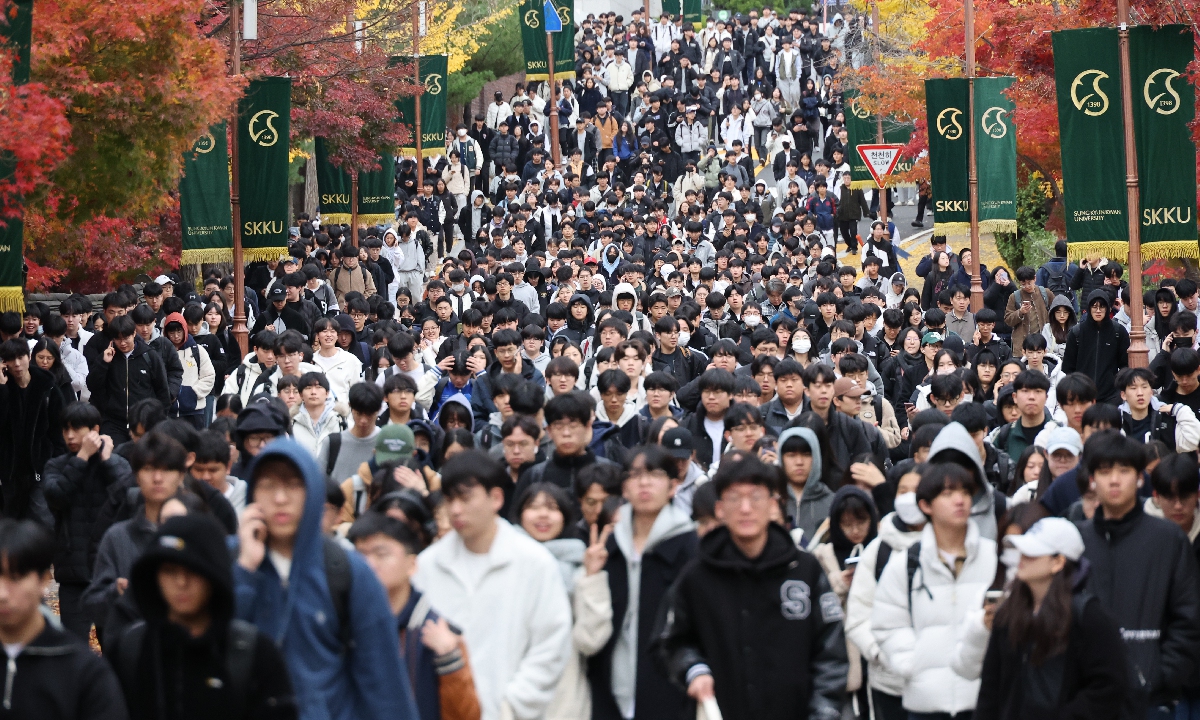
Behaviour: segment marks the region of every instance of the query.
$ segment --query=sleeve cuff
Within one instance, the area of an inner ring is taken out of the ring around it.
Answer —
[[[707,664],[703,663],[699,663],[688,669],[685,677],[686,683],[690,685],[690,684],[694,679],[703,675],[712,675],[711,670]]]
[[[437,675],[442,676],[450,674],[458,671],[465,667],[465,660],[461,648],[457,647],[455,649],[443,655],[438,656],[434,658],[434,664]]]

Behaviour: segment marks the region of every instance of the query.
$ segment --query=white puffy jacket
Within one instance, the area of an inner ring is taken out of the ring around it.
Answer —
[[[314,370],[323,371],[330,385],[331,395],[336,402],[349,403],[349,388],[361,379],[363,368],[361,361],[354,355],[340,348],[336,348],[336,354],[332,360],[314,355]]]
[[[989,634],[982,622],[982,605],[985,593],[995,578],[997,565],[996,542],[981,536],[975,521],[970,520],[965,544],[967,557],[957,577],[940,557],[931,523],[925,526],[921,536],[920,563],[912,580],[911,605],[907,569],[907,552],[892,554],[877,586],[871,619],[872,629],[885,663],[904,681],[903,707],[910,712],[954,714],[974,709],[980,686],[978,678]]]
[[[891,549],[891,557],[905,555],[908,548],[920,538],[920,530],[902,531],[895,526],[896,514],[891,512],[880,521],[877,538],[867,545],[860,557],[847,599],[847,616],[844,624],[846,637],[856,646],[869,665],[868,680],[869,686],[884,693],[897,697],[903,694],[905,680],[888,667],[872,630],[872,615],[877,587],[876,568],[881,544],[886,543]]]

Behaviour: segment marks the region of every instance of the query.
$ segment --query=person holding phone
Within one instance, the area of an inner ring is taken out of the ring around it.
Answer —
[[[1007,537],[1005,543],[1021,554],[1014,581],[1003,600],[998,599],[1003,591],[989,591],[985,600],[985,622],[992,630],[981,670],[981,686],[973,720],[1079,717],[1110,719],[1119,717],[1126,683],[1125,653],[1117,623],[1079,579],[1085,544],[1076,526],[1065,518],[1049,517],[1036,522],[1025,534]],[[1038,690],[1035,675],[1059,675],[1061,683],[1052,696]]]
[[[1004,322],[1012,328],[1010,348],[1020,348],[1025,335],[1040,333],[1050,317],[1049,308],[1054,295],[1048,291],[1035,285],[1036,270],[1029,266],[1022,266],[1015,272],[1018,288],[1008,299],[1004,314]]]

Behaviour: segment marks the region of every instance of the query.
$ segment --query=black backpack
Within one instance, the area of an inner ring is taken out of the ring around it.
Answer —
[[[1047,272],[1047,280],[1045,288],[1051,291],[1056,295],[1065,295],[1069,297],[1071,292],[1066,276],[1069,265],[1066,261],[1061,265],[1061,271],[1057,271],[1052,268],[1058,267],[1057,263],[1052,263],[1048,262],[1041,267]]]
[[[920,565],[920,551],[921,543],[919,540],[908,548],[906,555],[907,593],[910,615],[912,610],[912,594],[914,577]],[[876,560],[875,573],[876,583],[880,580],[883,570],[886,566],[892,552],[892,548],[887,542],[881,542]],[[927,593],[932,598],[932,592],[922,584]]]

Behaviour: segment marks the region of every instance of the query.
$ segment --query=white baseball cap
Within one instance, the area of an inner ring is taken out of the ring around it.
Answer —
[[[1078,561],[1084,552],[1084,542],[1075,524],[1064,518],[1050,517],[1041,519],[1022,535],[1015,535],[1005,538],[1006,543],[1028,557],[1042,557],[1052,555],[1062,555],[1073,561]]]
[[[1051,454],[1060,449],[1066,449],[1073,455],[1077,457],[1083,452],[1083,442],[1078,432],[1069,427],[1058,427],[1050,431],[1047,438],[1046,451]]]

